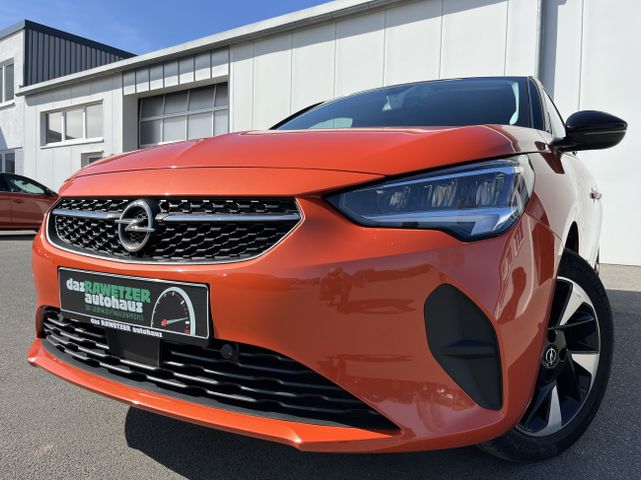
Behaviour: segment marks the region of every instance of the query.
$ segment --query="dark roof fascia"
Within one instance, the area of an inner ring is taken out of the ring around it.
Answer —
[[[41,24],[28,20],[21,22],[23,29],[37,31],[78,43],[125,58],[130,58],[136,55],[136,54],[119,49],[90,39],[76,35]],[[2,36],[2,32],[0,32],[0,37]]]

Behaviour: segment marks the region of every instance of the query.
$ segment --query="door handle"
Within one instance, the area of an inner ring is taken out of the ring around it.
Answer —
[[[17,203],[24,203],[25,201],[21,199],[14,199],[14,202]]]
[[[595,200],[600,200],[602,196],[601,192],[593,188],[591,190],[590,197]]]

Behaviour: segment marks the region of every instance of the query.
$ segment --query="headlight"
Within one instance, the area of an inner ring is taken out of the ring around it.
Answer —
[[[534,182],[534,173],[526,154],[516,157],[482,162],[460,167],[451,168],[390,181],[329,196],[327,200],[339,210],[359,224],[368,226],[416,229],[433,229],[446,231],[463,240],[470,240],[496,235],[505,231],[520,217],[531,194]]]

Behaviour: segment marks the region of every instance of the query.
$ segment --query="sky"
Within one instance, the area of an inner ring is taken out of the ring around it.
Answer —
[[[328,0],[176,0],[172,1],[160,0],[24,0],[18,1],[0,0],[0,30],[19,21],[27,19],[113,46],[133,53],[140,54],[192,40],[254,22],[324,3]]]

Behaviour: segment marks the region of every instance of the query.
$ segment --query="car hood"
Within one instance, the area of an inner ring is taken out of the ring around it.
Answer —
[[[540,150],[546,147],[537,131],[528,128],[490,125],[460,127],[400,129],[396,128],[287,131],[259,131],[235,133],[202,140],[182,142],[151,148],[111,157],[90,165],[77,173],[75,177],[129,171],[190,168],[247,168],[292,169],[355,172],[387,176],[465,162]]]

